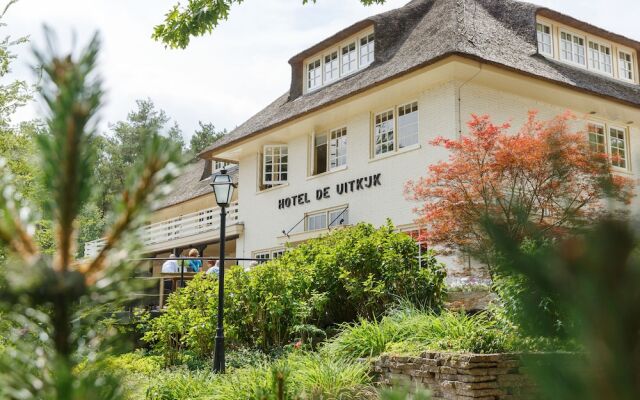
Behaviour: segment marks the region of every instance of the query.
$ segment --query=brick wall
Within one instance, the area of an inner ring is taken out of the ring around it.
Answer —
[[[463,354],[424,352],[421,356],[415,357],[404,356],[384,355],[373,362],[373,369],[378,382],[383,385],[394,385],[408,380],[413,388],[420,387],[428,389],[432,393],[432,400],[461,400],[465,399],[482,400],[510,400],[531,398],[534,391],[531,381],[524,375],[520,356],[513,354]]]

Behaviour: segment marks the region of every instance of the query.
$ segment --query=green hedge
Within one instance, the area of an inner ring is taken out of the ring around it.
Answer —
[[[230,268],[225,279],[225,333],[231,346],[258,347],[264,349],[278,348],[299,338],[308,343],[323,336],[326,329],[341,323],[354,321],[360,318],[370,319],[380,316],[400,298],[437,311],[441,306],[444,288],[444,270],[431,253],[421,267],[417,259],[417,247],[413,239],[405,234],[396,232],[393,226],[389,223],[377,229],[369,224],[359,224],[354,227],[336,230],[327,236],[307,242],[285,253],[283,257],[258,266],[248,271],[238,267]],[[200,274],[187,287],[171,295],[164,314],[150,322],[144,338],[166,357],[169,363],[175,363],[181,352],[190,352],[199,357],[208,358],[212,354],[216,327],[217,278]]]

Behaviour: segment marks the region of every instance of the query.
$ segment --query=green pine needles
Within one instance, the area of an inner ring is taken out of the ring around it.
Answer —
[[[54,35],[47,30],[47,50],[34,52],[44,76],[41,94],[48,111],[47,115],[48,133],[39,136],[39,153],[43,185],[47,196],[44,204],[32,204],[16,191],[4,162],[0,162],[0,244],[8,248],[9,256],[0,270],[0,312],[10,327],[0,354],[0,397],[26,399],[114,399],[122,396],[116,376],[77,367],[82,359],[94,364],[116,350],[121,342],[113,328],[101,323],[110,307],[117,307],[129,300],[140,284],[132,276],[136,265],[127,261],[135,256],[137,248],[134,231],[144,223],[147,207],[167,191],[167,186],[179,172],[179,152],[168,140],[156,135],[147,141],[141,162],[130,171],[126,189],[115,206],[111,225],[106,231],[106,245],[94,259],[75,259],[81,211],[99,187],[98,180],[93,175],[95,160],[94,143],[97,117],[103,98],[102,81],[96,71],[100,42],[97,35],[76,55],[56,55]],[[41,250],[34,239],[40,208],[53,222],[55,252],[51,256]]]

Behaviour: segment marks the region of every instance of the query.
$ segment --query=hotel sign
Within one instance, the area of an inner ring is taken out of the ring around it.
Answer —
[[[381,173],[376,174],[336,184],[335,187],[335,194],[340,196],[351,192],[355,192],[369,189],[373,187],[381,186]],[[331,190],[331,186],[316,189],[314,194],[311,195],[307,192],[284,198],[278,200],[278,209],[285,209],[310,203],[314,197],[316,201],[330,198],[332,193]]]

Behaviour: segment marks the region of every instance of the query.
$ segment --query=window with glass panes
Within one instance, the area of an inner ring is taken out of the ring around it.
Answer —
[[[345,225],[349,225],[348,211],[347,207],[346,208],[338,209],[329,211],[328,214],[329,227],[333,227]]]
[[[338,52],[336,51],[329,54],[324,57],[324,81],[329,82],[338,78],[339,76],[339,67]]]
[[[589,123],[588,126],[589,143],[590,145],[591,151],[598,153],[606,153],[605,134],[605,129],[604,125],[599,124],[595,123]]]
[[[285,249],[276,249],[278,250],[273,250],[271,253],[272,259],[275,259],[279,258],[283,256],[285,252]]]
[[[603,45],[597,43],[589,40],[589,67],[597,71],[609,74],[613,73],[612,72],[612,62],[611,51],[610,47]]]
[[[375,115],[374,136],[374,154],[378,155],[393,151],[395,148],[395,141],[394,132],[395,128],[394,123],[394,114],[393,110],[391,110]]]
[[[345,75],[355,71],[357,68],[357,54],[356,43],[354,42],[342,47],[341,54],[342,75]]]
[[[553,55],[552,38],[551,27],[545,24],[537,23],[537,31],[538,51],[545,54],[549,55]]]
[[[633,63],[632,55],[626,52],[620,51],[619,54],[618,65],[619,63],[619,74],[621,78],[629,80],[634,80]]]
[[[313,156],[314,160],[314,164],[313,173],[318,175],[327,171],[328,145],[327,134],[316,134],[314,137],[314,152]]]
[[[308,89],[314,89],[322,85],[322,79],[321,60],[319,59],[308,64],[308,71],[307,75],[308,83]]]
[[[341,166],[346,165],[347,157],[347,127],[343,128],[337,129],[331,131],[330,138],[330,149],[329,153],[330,169],[334,169]]]
[[[626,133],[625,129],[614,127],[609,127],[609,145],[611,156],[611,165],[621,168],[627,168],[626,139]]]
[[[288,147],[285,145],[268,145],[264,147],[263,160],[263,185],[273,185],[285,183],[288,177]]]
[[[412,103],[404,105],[398,107],[398,125],[397,129],[398,133],[398,147],[403,148],[417,144],[419,139],[418,118],[418,102],[412,102]]]
[[[307,215],[306,218],[305,225],[306,231],[311,231],[325,229],[327,228],[327,212],[321,212]]]
[[[360,68],[368,65],[374,61],[374,49],[375,43],[373,33],[367,36],[360,39]]]
[[[578,64],[582,65],[586,65],[585,60],[585,53],[584,38],[565,32],[561,32],[560,36],[561,52],[561,57],[563,60],[572,62]]]
[[[226,169],[232,165],[234,165],[233,164],[221,161],[215,161],[214,166],[214,171],[223,170],[221,169]]]

